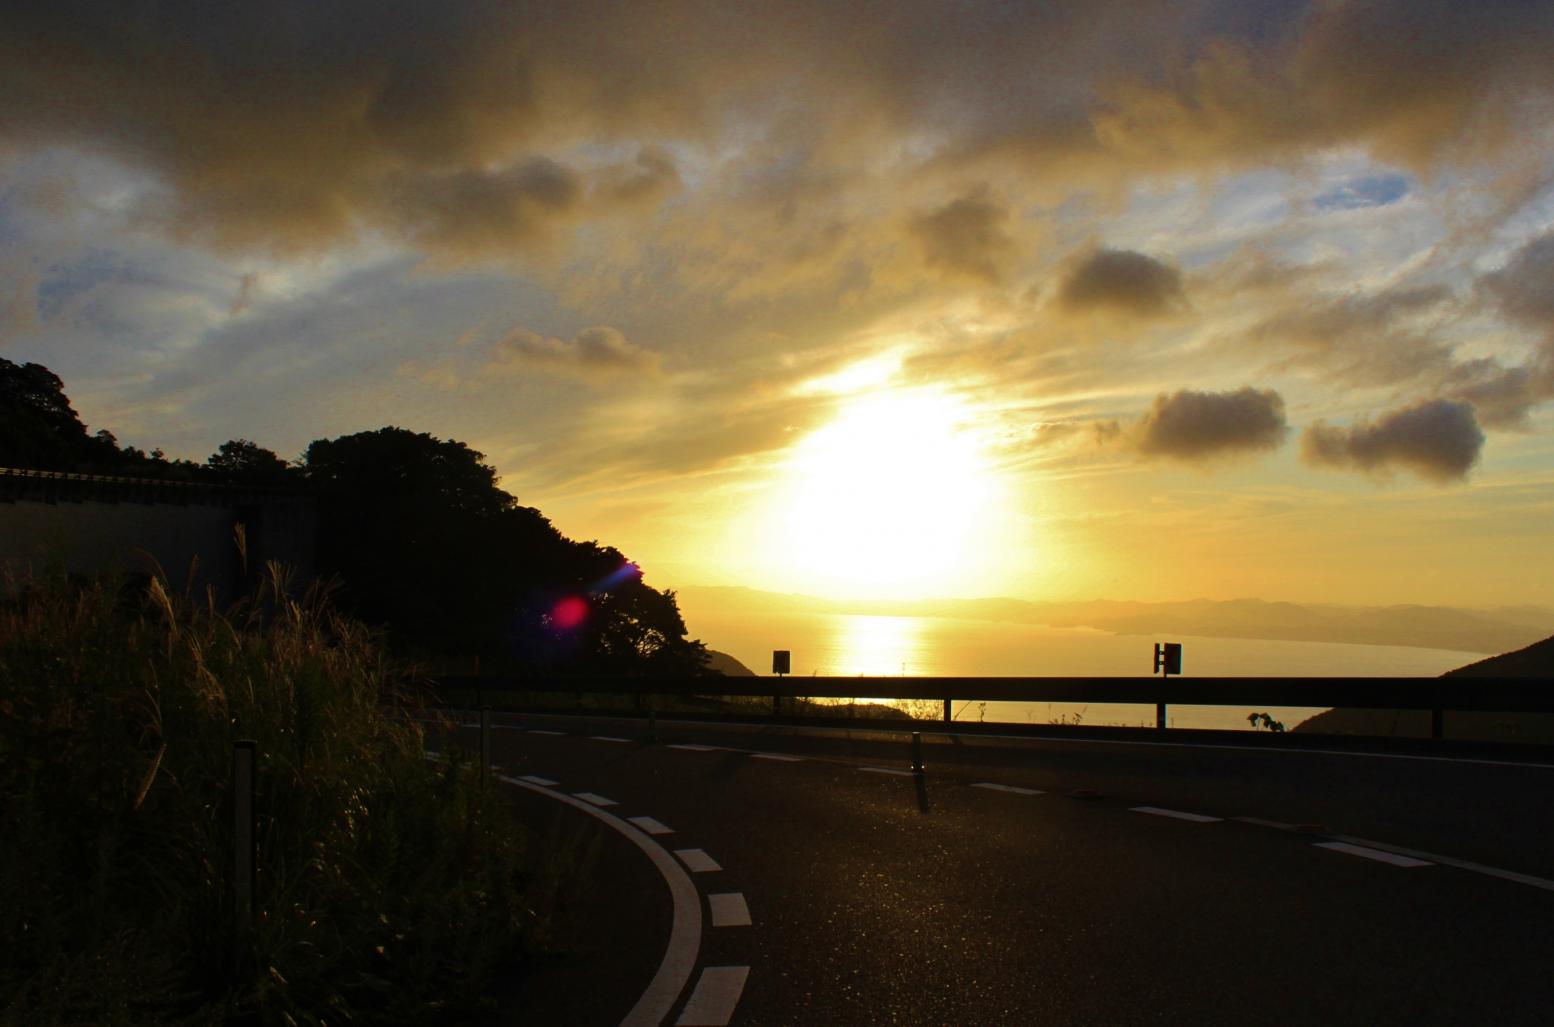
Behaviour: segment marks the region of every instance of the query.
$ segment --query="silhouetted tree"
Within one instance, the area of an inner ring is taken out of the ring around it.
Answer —
[[[90,436],[64,391],[63,382],[49,369],[37,363],[17,364],[0,357],[0,466],[53,470],[73,470],[88,465],[111,465],[119,461],[120,452],[112,435],[104,430]]]
[[[205,469],[218,480],[231,483],[267,487],[281,487],[300,478],[300,474],[274,452],[246,439],[236,439],[224,443],[206,461]]]
[[[306,478],[320,490],[319,570],[338,575],[346,587],[341,598],[365,619],[388,626],[394,639],[435,655],[482,657],[490,667],[562,673],[693,673],[704,668],[705,647],[688,639],[674,597],[644,585],[639,572],[617,550],[567,539],[535,509],[523,506],[496,485],[496,474],[481,454],[462,443],[393,427],[311,443],[305,458]]]

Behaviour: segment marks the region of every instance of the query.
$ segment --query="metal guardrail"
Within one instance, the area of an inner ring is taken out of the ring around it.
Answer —
[[[998,701],[1154,705],[1157,729],[1166,729],[1165,710],[1170,705],[1430,710],[1432,723],[1431,738],[1443,738],[1445,712],[1554,713],[1554,680],[1533,678],[1188,678],[973,677],[741,677],[695,676],[651,678],[583,678],[442,676],[432,681],[435,689],[477,692],[477,706],[487,698],[506,693],[633,696],[640,707],[647,696],[771,696],[775,713],[782,698],[869,698],[943,701],[945,722],[952,721],[951,706],[955,702]]]

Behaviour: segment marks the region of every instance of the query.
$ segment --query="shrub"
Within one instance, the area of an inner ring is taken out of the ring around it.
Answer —
[[[0,607],[0,979],[0,1023],[328,1022],[389,1023],[446,1020],[482,1009],[490,969],[520,959],[535,927],[522,902],[521,839],[505,803],[481,786],[476,767],[455,752],[437,765],[426,762],[421,726],[392,701],[402,675],[363,626],[337,615],[316,586],[296,598],[283,571],[272,565],[251,598],[222,612],[210,598],[175,593],[160,576],[139,587],[109,580],[12,582]],[[233,741],[257,741],[256,810],[259,881],[252,927],[239,926],[233,896],[231,777]]]

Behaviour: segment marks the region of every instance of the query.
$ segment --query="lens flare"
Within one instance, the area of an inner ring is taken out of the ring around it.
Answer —
[[[552,626],[561,630],[572,630],[582,625],[587,618],[589,611],[588,603],[580,597],[568,596],[558,601],[551,610],[550,619]]]

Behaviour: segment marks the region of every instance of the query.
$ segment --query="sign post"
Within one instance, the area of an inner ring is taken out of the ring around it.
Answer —
[[[1163,679],[1168,679],[1172,674],[1180,676],[1182,647],[1180,643],[1156,643],[1154,650],[1154,672],[1161,674]],[[1157,702],[1156,707],[1156,728],[1162,730],[1167,727],[1166,702]]]
[[[773,650],[772,673],[780,678],[784,675],[791,672],[791,652],[787,650]],[[780,694],[773,694],[773,716],[780,715]]]

